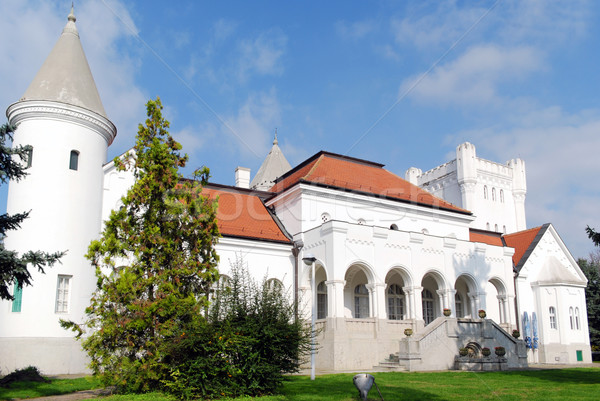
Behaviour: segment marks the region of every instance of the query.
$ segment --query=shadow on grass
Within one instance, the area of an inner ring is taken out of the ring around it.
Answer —
[[[568,368],[566,369],[543,369],[515,371],[504,372],[504,374],[514,376],[522,376],[531,379],[535,379],[560,383],[589,384],[600,384],[600,369],[596,368]]]

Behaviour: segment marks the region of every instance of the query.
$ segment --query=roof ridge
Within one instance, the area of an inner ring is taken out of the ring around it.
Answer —
[[[306,174],[302,177],[299,178],[302,179],[308,179],[309,176],[313,173],[317,166],[318,165],[319,165],[321,160],[322,160],[324,156],[323,154],[318,157],[313,165],[310,169],[307,174]]]

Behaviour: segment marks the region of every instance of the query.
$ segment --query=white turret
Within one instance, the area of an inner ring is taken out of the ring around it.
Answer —
[[[72,9],[67,23],[57,43],[22,98],[7,109],[7,116],[10,123],[17,126],[14,137],[14,145],[31,145],[33,150],[27,177],[20,181],[10,183],[7,204],[8,214],[31,211],[29,217],[18,230],[10,232],[5,241],[5,247],[21,253],[28,250],[67,251],[60,264],[46,270],[46,275],[32,271],[33,286],[23,288],[19,308],[7,302],[0,303],[0,367],[4,372],[30,364],[39,367],[45,374],[84,372],[86,362],[78,344],[71,334],[59,326],[59,318],[82,322],[95,284],[94,270],[84,256],[91,240],[97,238],[101,229],[103,169],[108,147],[116,136],[116,128],[106,115],[79,39]],[[62,348],[65,353],[47,352],[46,347],[50,344]]]

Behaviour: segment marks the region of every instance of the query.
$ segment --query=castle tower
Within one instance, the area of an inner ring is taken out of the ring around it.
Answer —
[[[503,233],[511,233],[526,229],[525,207],[526,187],[526,179],[525,162],[520,159],[514,159],[502,164],[477,157],[475,145],[466,142],[456,147],[456,159],[424,172],[414,167],[407,170],[405,175],[406,179],[439,197],[458,206],[473,212],[477,219],[471,224],[472,228]]]
[[[17,127],[14,136],[14,145],[31,145],[33,150],[28,163],[27,176],[19,182],[10,182],[6,209],[9,214],[30,211],[29,218],[24,221],[20,229],[10,232],[5,241],[6,248],[22,253],[28,250],[67,251],[61,262],[42,274],[32,270],[33,286],[24,287],[18,295],[19,302],[0,302],[0,367],[3,373],[30,365],[38,366],[44,373],[80,373],[86,370],[86,360],[79,343],[75,341],[72,334],[59,326],[59,319],[82,321],[96,282],[93,268],[84,256],[91,240],[97,238],[101,229],[103,170],[108,147],[116,137],[116,128],[106,115],[79,38],[72,9],[67,23],[55,46],[21,99],[9,107],[6,112],[9,122]]]

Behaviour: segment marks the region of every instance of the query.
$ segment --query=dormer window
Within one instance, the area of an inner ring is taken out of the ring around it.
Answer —
[[[69,169],[74,170],[78,170],[78,164],[79,152],[75,150],[72,150],[70,153]]]

